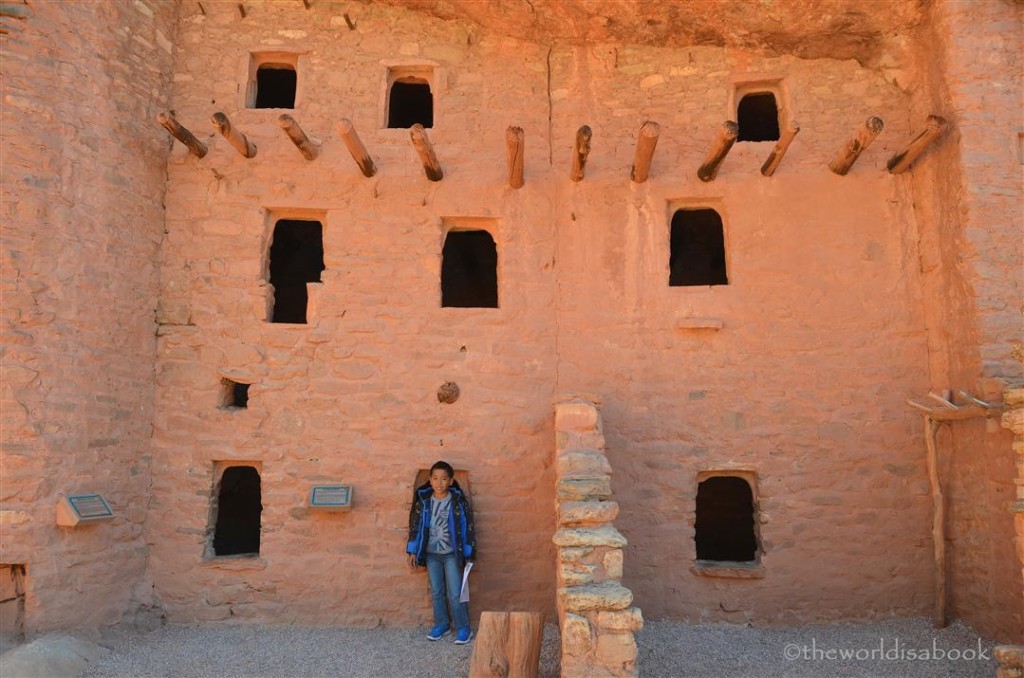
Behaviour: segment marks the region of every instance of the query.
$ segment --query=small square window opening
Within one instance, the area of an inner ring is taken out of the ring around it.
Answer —
[[[222,383],[224,387],[223,396],[223,407],[240,409],[248,407],[249,393],[250,384],[237,382],[227,379],[223,379]]]
[[[386,106],[385,120],[387,128],[409,128],[418,123],[426,128],[432,128],[434,120],[434,66],[427,64],[414,64],[389,67],[387,73]]]
[[[775,94],[771,92],[753,92],[745,95],[741,98],[737,107],[737,121],[739,129],[737,141],[777,141],[780,136],[779,114]]]
[[[294,105],[297,81],[297,74],[292,66],[280,64],[263,64],[258,67],[256,78],[256,99],[253,108],[270,108],[293,109]]]

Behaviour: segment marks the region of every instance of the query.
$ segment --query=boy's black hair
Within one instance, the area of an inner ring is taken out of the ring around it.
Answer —
[[[453,467],[449,464],[443,460],[439,460],[432,465],[430,469],[430,475],[436,470],[444,470],[450,478],[454,480],[455,475]]]

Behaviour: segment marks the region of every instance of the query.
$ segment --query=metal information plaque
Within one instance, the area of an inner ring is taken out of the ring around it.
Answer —
[[[83,522],[89,522],[114,518],[113,511],[103,496],[99,494],[79,494],[66,496],[62,494],[58,496],[57,509],[57,525],[73,527]]]
[[[352,487],[347,485],[332,485],[328,486],[314,486],[311,491],[309,503],[310,508],[340,511],[350,509],[353,496]]]

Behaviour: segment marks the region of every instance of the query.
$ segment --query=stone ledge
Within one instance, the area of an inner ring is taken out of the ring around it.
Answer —
[[[560,588],[557,593],[562,599],[566,611],[576,612],[598,610],[622,610],[627,608],[631,605],[633,598],[631,591],[615,581],[598,584]]]
[[[690,568],[691,572],[700,576],[743,579],[760,579],[766,576],[763,566],[759,563],[748,563],[724,561],[720,562],[714,561],[704,561],[698,560]]]
[[[247,571],[264,570],[267,566],[267,561],[259,557],[247,556],[221,556],[206,559],[202,561],[200,565],[205,568],[232,571]]]
[[[682,330],[709,330],[716,331],[720,330],[724,327],[724,323],[721,319],[715,318],[680,317],[676,321],[676,328]]]
[[[606,546],[614,548],[621,548],[628,543],[625,537],[611,525],[606,525],[598,528],[563,528],[558,530],[553,539],[555,544],[562,547],[601,546]]]

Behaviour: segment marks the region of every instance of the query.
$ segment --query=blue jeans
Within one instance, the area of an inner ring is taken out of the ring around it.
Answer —
[[[459,567],[457,554],[453,553],[443,555],[426,553],[426,563],[432,600],[435,626],[450,627],[449,607],[457,630],[469,627],[468,605],[459,601],[461,591],[462,573]]]

